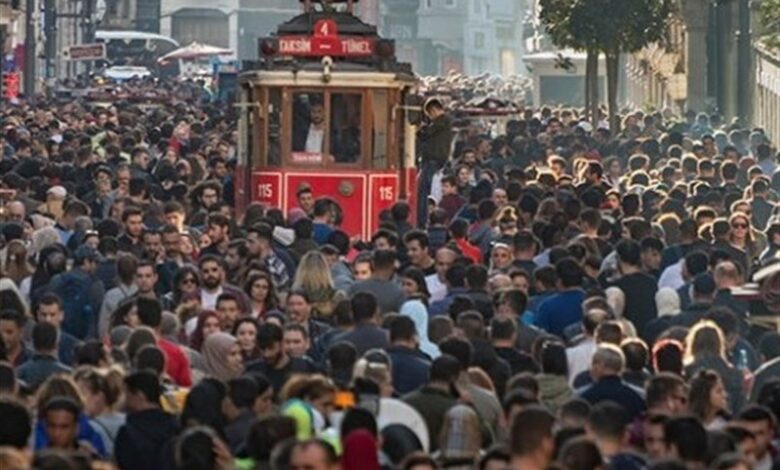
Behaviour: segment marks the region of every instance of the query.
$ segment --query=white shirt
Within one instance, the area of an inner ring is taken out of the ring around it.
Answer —
[[[682,269],[684,260],[680,260],[679,262],[668,267],[664,270],[659,279],[658,288],[668,287],[676,290],[686,284],[682,276]]]
[[[214,310],[216,307],[216,303],[218,296],[222,294],[224,289],[220,286],[215,293],[212,294],[207,292],[205,289],[201,289],[201,301],[202,309],[207,310]]]
[[[309,126],[305,148],[306,153],[315,153],[319,154],[323,152],[324,136],[324,129],[317,129],[313,124]]]
[[[430,295],[429,301],[431,305],[435,301],[443,300],[447,294],[447,288],[446,284],[442,283],[439,279],[437,274],[432,274],[425,277],[426,285]]]
[[[581,372],[588,370],[591,364],[592,357],[596,349],[596,344],[594,338],[588,338],[576,346],[572,347],[566,349],[569,377],[569,382],[571,386],[576,378]]]

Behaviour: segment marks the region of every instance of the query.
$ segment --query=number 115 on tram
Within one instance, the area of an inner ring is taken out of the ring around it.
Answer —
[[[394,41],[380,38],[375,27],[364,23],[351,13],[351,1],[347,12],[318,11],[307,3],[303,13],[280,25],[276,34],[259,40],[260,60],[240,76],[239,164],[236,174],[236,199],[239,213],[252,201],[281,209],[285,215],[300,204],[297,196],[309,188],[314,198],[328,197],[338,203],[343,214],[340,228],[350,235],[367,239],[378,226],[379,214],[400,200],[406,200],[414,210],[416,206],[415,131],[420,108],[415,97],[417,81],[409,65],[396,62]]]

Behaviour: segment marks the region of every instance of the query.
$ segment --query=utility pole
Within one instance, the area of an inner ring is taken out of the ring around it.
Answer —
[[[2,100],[4,96],[3,78],[5,74],[5,47],[7,27],[4,23],[0,27],[0,100]]]
[[[82,43],[87,44],[93,43],[94,39],[94,28],[93,15],[94,17],[93,9],[94,5],[93,4],[94,0],[83,0],[83,24]],[[85,68],[86,74],[88,77],[91,71],[93,62],[91,61],[85,61]]]
[[[57,13],[55,0],[44,0],[44,35],[46,39],[44,54],[45,58],[45,76],[46,80],[47,94],[53,92],[53,83],[56,79],[55,61],[57,50]]]
[[[751,23],[750,0],[739,0],[738,7],[738,18],[739,30],[737,33],[737,115],[744,120],[742,125],[749,125],[751,117],[750,115],[750,89],[752,85],[750,82],[751,73],[750,72],[752,51],[751,36]]]
[[[33,98],[35,94],[36,70],[36,46],[35,23],[34,18],[36,17],[35,12],[36,4],[36,0],[26,0],[25,7],[25,40],[24,63],[24,92],[28,99]]]

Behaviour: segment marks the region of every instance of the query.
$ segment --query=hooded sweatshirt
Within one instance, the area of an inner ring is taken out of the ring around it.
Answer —
[[[428,335],[428,312],[425,306],[420,300],[414,299],[405,302],[402,306],[400,314],[411,318],[415,325],[417,334],[420,342],[419,349],[433,360],[441,355],[439,348],[436,344],[430,341]]]
[[[125,425],[120,430],[115,445],[115,455],[118,466],[124,470],[148,470],[160,467],[160,462],[167,461],[164,449],[169,448],[168,443],[176,434],[178,428],[176,418],[158,408],[154,408],[129,414]]]
[[[536,377],[539,384],[539,389],[540,399],[554,414],[565,403],[572,398],[572,391],[566,376],[547,374],[538,374]]]

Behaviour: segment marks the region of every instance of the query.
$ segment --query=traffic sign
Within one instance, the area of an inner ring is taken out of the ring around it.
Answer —
[[[68,60],[79,61],[101,60],[106,58],[106,48],[104,43],[95,43],[93,44],[88,44],[72,45],[67,49],[66,53]]]

